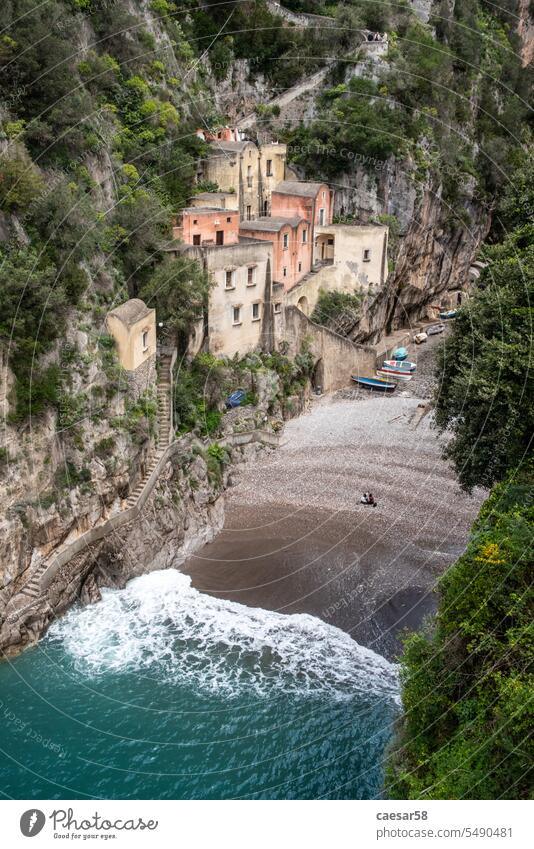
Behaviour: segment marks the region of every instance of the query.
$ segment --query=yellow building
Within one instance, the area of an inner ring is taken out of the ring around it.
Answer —
[[[143,391],[149,387],[155,379],[156,343],[156,330],[155,309],[149,309],[142,300],[135,298],[125,302],[108,313],[106,319],[107,328],[115,340],[119,361],[138,390]]]
[[[238,208],[242,220],[253,220],[260,216],[270,214],[271,193],[274,187],[285,178],[286,145],[274,143],[258,146],[250,141],[216,141],[210,142],[210,154],[203,162],[198,177],[199,181],[214,182],[219,188],[218,196],[233,194],[236,199],[234,207],[227,205],[223,208]],[[225,204],[233,202],[225,197]]]

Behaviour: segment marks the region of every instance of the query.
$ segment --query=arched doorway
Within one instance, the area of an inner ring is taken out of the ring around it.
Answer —
[[[318,394],[322,394],[324,391],[324,367],[323,360],[321,357],[316,363],[313,370],[311,377],[311,383],[313,391]]]
[[[309,308],[308,300],[306,296],[300,296],[302,297],[298,299],[297,306],[307,317]]]

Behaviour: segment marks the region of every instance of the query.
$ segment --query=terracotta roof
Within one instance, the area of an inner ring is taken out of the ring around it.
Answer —
[[[133,325],[153,312],[153,310],[149,309],[142,300],[135,298],[127,301],[114,309],[110,311],[109,315],[117,318],[122,321],[125,325],[129,326]]]
[[[231,213],[237,214],[239,210],[231,209],[224,209],[220,207],[212,207],[207,206],[203,207],[186,207],[180,210],[180,213],[196,214],[199,213],[218,213],[219,215],[223,215]]]
[[[301,222],[308,223],[306,219],[298,217],[289,218],[279,217],[261,217],[257,219],[249,221],[242,221],[240,225],[240,230],[253,230],[273,232],[278,232],[285,225],[289,225],[292,227],[297,227]]]
[[[277,193],[305,197],[315,197],[321,188],[327,184],[315,182],[305,182],[285,180],[278,184],[273,191]]]
[[[210,198],[218,198],[235,197],[235,193],[222,191],[220,192],[202,192],[195,195],[190,198],[190,200],[199,199],[207,200]]]

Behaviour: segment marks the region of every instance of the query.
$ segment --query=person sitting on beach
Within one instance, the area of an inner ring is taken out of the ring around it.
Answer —
[[[369,493],[365,492],[364,492],[360,500],[360,503],[367,504],[369,503],[368,499],[369,497]]]
[[[368,499],[367,503],[374,506],[377,506],[376,502],[373,495],[369,491],[368,495]]]

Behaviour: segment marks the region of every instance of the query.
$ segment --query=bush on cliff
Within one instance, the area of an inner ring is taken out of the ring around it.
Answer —
[[[489,486],[503,478],[507,470],[520,465],[531,449],[534,430],[534,383],[532,373],[532,305],[534,301],[534,225],[522,222],[525,190],[521,196],[521,205],[515,216],[510,204],[516,190],[513,185],[502,200],[503,217],[508,225],[516,226],[501,243],[485,248],[484,257],[488,263],[481,279],[481,288],[461,311],[438,356],[435,414],[437,427],[453,437],[446,443],[445,456],[452,460],[462,486],[468,490],[476,485]],[[530,199],[534,201],[534,178],[530,176]]]
[[[534,593],[532,587],[532,551],[534,547],[534,467],[497,485],[482,509],[467,550],[440,581],[440,605],[434,632],[413,634],[405,643],[402,674],[404,714],[388,770],[387,791],[391,798],[430,799],[457,799],[530,798],[532,790],[531,775],[533,752],[531,734],[534,717],[534,684],[532,648],[534,644]]]

